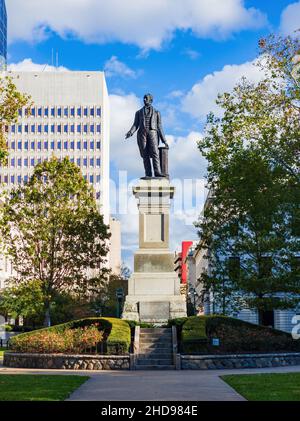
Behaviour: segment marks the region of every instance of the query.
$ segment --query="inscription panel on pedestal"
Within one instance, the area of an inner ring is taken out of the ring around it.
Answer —
[[[144,225],[145,233],[145,237],[144,235],[145,242],[154,243],[164,242],[164,215],[162,214],[145,214],[145,227]]]
[[[149,322],[154,321],[158,321],[160,320],[165,321],[169,320],[170,316],[170,303],[168,302],[140,302],[139,305],[140,320],[143,321],[147,321]]]

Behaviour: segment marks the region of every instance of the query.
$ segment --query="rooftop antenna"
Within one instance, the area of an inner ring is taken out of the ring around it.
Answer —
[[[52,67],[54,67],[54,50],[52,47],[52,59],[51,64],[52,62]]]
[[[42,71],[43,73],[45,71],[48,65],[48,63],[46,63]]]
[[[57,51],[56,56],[56,67],[58,70],[58,62],[59,64],[58,58],[59,56]]]

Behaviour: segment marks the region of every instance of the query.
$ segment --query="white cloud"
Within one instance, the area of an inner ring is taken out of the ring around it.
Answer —
[[[258,82],[265,76],[258,66],[255,66],[255,61],[252,62],[248,62],[238,65],[225,65],[221,71],[217,71],[204,77],[201,81],[195,84],[182,101],[182,106],[184,111],[199,119],[204,119],[209,112],[213,112],[217,115],[220,115],[221,111],[215,102],[219,93],[230,92],[237,83],[244,77],[253,82]]]
[[[196,60],[201,55],[198,51],[191,49],[188,48],[186,49],[182,52],[192,60]]]
[[[202,134],[199,132],[191,132],[186,137],[180,136],[176,137],[167,135],[167,138],[170,144],[169,156],[170,166],[170,173],[172,178],[189,179],[196,179],[203,178],[206,170],[206,161],[202,157],[197,146],[197,141],[202,138]]]
[[[119,60],[116,56],[112,56],[105,64],[104,66],[104,70],[107,77],[114,77],[131,78],[136,79],[138,76],[138,72],[135,71],[130,68],[124,63]]]
[[[12,63],[8,65],[8,71],[23,72],[29,71],[27,72],[36,71],[38,72],[43,71],[49,71],[47,72],[54,71],[68,71],[68,69],[62,66],[61,66],[57,68],[53,66],[51,66],[47,64],[38,64],[33,62],[31,58],[27,58],[22,61],[17,63]]]
[[[255,8],[246,8],[243,0],[138,0],[42,0],[7,0],[7,7],[10,20],[9,31],[9,38],[10,42],[21,40],[32,42],[38,42],[48,37],[52,31],[62,37],[75,37],[86,42],[103,43],[117,41],[137,45],[143,49],[160,49],[162,44],[172,38],[176,30],[191,30],[197,37],[207,37],[223,39],[238,31],[259,28],[265,25],[267,20],[264,14]]]
[[[171,92],[167,95],[167,98],[174,99],[176,99],[182,97],[184,94],[184,92],[180,90],[175,90]]]
[[[110,96],[111,122],[111,159],[119,170],[127,170],[130,174],[131,177],[140,176],[143,170],[143,165],[139,153],[135,135],[129,139],[125,140],[125,136],[133,124],[135,113],[137,110],[141,108],[141,101],[134,94],[124,95],[111,94]]]
[[[291,4],[284,9],[281,16],[281,21],[280,28],[282,32],[286,35],[289,35],[300,29],[300,1],[299,1],[292,4]],[[299,37],[299,32],[298,35]]]

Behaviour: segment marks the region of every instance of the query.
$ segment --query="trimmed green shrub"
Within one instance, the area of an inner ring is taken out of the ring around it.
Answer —
[[[103,352],[110,355],[122,355],[128,353],[129,351],[131,340],[131,332],[129,324],[123,320],[111,318],[98,318],[88,318],[79,320],[71,321],[67,323],[50,327],[18,335],[10,340],[10,349],[14,351],[15,350],[19,352],[26,352],[26,344],[35,339],[31,339],[38,335],[42,335],[50,333],[57,334],[64,334],[67,330],[82,329],[93,325],[98,324],[98,330],[103,332],[103,342],[104,340]]]
[[[181,329],[183,325],[188,319],[188,317],[181,317],[183,318],[178,318],[172,319],[168,321],[168,327],[176,326],[176,327]]]
[[[155,326],[154,324],[142,322],[134,321],[130,320],[126,320],[126,321],[129,325],[131,328],[132,329],[136,327],[137,326],[141,327],[142,328],[154,328]]]
[[[206,316],[201,317],[193,316],[187,319],[182,326],[181,335],[181,350],[183,353],[200,352],[205,349],[208,343],[208,338],[206,332]]]
[[[126,321],[120,319],[106,318],[110,322],[112,327],[109,335],[106,342],[107,346],[107,354],[112,355],[122,355],[128,353],[130,348],[131,342],[131,329],[129,325]]]
[[[180,348],[182,353],[187,354],[224,354],[228,353],[289,352],[300,352],[300,341],[294,340],[290,334],[275,329],[246,322],[234,318],[215,315],[217,316],[201,316],[191,317],[186,320],[182,326],[182,330],[180,340]],[[212,340],[218,337],[220,344],[218,347],[212,345]]]
[[[26,336],[22,338],[14,344],[14,351],[20,352],[37,353],[71,353],[78,354],[85,353],[93,349],[97,350],[97,345],[102,341],[104,333],[100,332],[97,325],[92,325],[83,328],[71,329],[67,329],[63,332],[58,332],[43,330],[34,335]]]

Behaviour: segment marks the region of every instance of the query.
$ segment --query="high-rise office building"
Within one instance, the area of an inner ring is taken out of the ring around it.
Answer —
[[[18,123],[8,128],[8,148],[10,153],[7,167],[0,170],[0,181],[10,186],[27,181],[33,171],[35,165],[50,158],[54,155],[60,158],[69,157],[71,161],[79,166],[85,178],[93,185],[98,203],[106,223],[109,224],[109,102],[104,73],[100,72],[55,72],[8,72],[19,91],[31,95],[33,103],[30,115],[27,114],[25,108],[21,109]]]
[[[0,168],[0,184],[3,183],[10,187],[28,180],[33,171],[35,165],[50,158],[54,155],[60,158],[69,157],[71,161],[79,166],[84,176],[93,186],[98,204],[106,224],[110,224],[109,193],[109,101],[104,72],[61,72],[9,72],[18,90],[31,96],[34,104],[31,108],[31,114],[27,116],[26,109],[20,110],[19,122],[8,128],[8,140],[9,156],[7,168]],[[2,271],[0,270],[0,284],[6,278],[11,270],[7,262],[2,262]]]
[[[6,68],[7,56],[7,16],[5,0],[0,0],[0,70],[4,70]]]

